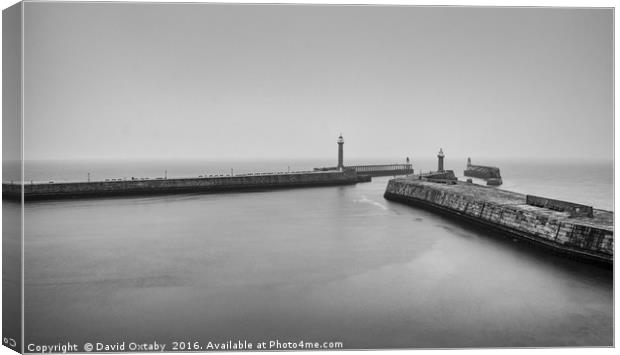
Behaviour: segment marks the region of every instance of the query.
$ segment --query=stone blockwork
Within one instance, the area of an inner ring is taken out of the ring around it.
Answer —
[[[473,184],[461,183],[454,185],[439,184],[412,179],[403,178],[390,180],[385,193],[387,199],[423,206],[451,214],[536,243],[573,256],[606,264],[613,263],[614,238],[613,233],[613,212],[594,209],[592,217],[572,216],[567,211],[559,211],[527,204],[525,195]]]
[[[164,194],[201,192],[238,191],[256,189],[269,189],[316,186],[353,184],[363,181],[369,181],[371,177],[359,176],[353,171],[314,172],[271,174],[256,174],[252,175],[196,178],[107,181],[36,184],[27,184],[23,185],[25,200],[108,196]],[[3,184],[3,197],[11,199],[21,199],[21,184]]]

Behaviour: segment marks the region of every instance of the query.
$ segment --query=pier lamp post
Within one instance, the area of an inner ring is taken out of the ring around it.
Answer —
[[[342,136],[342,134],[341,133],[337,141],[338,147],[338,169],[342,171],[344,167],[343,162],[343,148],[344,140]]]
[[[445,156],[442,150],[442,148],[440,148],[440,150],[437,156],[438,158],[438,170],[439,172],[443,172],[444,170],[444,158]]]

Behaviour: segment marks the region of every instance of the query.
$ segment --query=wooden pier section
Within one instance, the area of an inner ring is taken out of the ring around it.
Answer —
[[[343,170],[354,171],[359,175],[364,176],[378,177],[381,176],[400,176],[413,174],[414,171],[411,164],[380,164],[378,165],[361,165],[345,166]],[[338,170],[338,167],[324,167],[320,168],[315,168],[314,171],[327,171]]]
[[[347,166],[347,168],[353,168],[359,175],[378,176],[395,176],[408,175],[413,174],[413,169],[411,164],[389,164],[385,165],[363,165]]]

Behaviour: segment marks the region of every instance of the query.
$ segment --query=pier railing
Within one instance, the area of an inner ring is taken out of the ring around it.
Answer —
[[[404,175],[408,175],[413,173],[413,169],[411,164],[383,164],[381,165],[361,165],[349,166],[345,167],[354,169],[357,173],[361,175],[380,176],[389,176]]]

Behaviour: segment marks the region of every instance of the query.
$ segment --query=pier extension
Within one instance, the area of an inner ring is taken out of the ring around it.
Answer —
[[[487,184],[493,186],[498,186],[502,184],[502,180],[499,168],[491,166],[473,165],[469,157],[467,160],[467,166],[464,172],[464,176],[478,178],[486,180]]]

